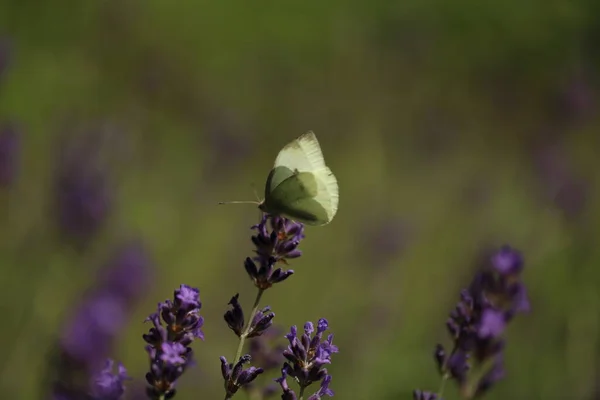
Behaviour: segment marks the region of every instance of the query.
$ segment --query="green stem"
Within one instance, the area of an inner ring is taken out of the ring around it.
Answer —
[[[444,373],[438,390],[437,393],[438,398],[442,398],[446,383],[449,377],[450,376],[446,373]]]
[[[444,362],[441,367],[442,374],[442,378],[440,384],[437,394],[438,398],[442,398],[445,387],[447,381],[451,376],[447,371],[446,373],[447,362],[455,353],[457,351],[457,347],[455,343],[450,354],[444,361]]]
[[[300,389],[299,396],[299,400],[303,400],[303,398],[305,387],[301,387]]]
[[[250,331],[251,327],[251,323],[258,310],[259,305],[263,292],[264,294],[264,289],[259,289],[250,315],[244,331],[240,336],[240,340],[236,354],[234,360],[231,362],[235,365],[241,356],[241,355],[246,338]]]

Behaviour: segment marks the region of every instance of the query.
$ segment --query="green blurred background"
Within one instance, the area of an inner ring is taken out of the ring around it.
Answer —
[[[243,259],[251,253],[250,228],[259,214],[252,206],[216,206],[220,200],[254,200],[253,183],[260,191],[279,148],[305,131],[314,130],[340,185],[340,209],[331,225],[308,229],[301,247],[305,255],[291,263],[296,275],[265,293],[264,303],[272,306],[282,327],[327,317],[340,350],[330,368],[338,399],[409,399],[412,388],[437,389],[439,381],[431,354],[435,342],[447,343],[444,322],[462,287],[468,283],[480,250],[508,243],[525,253],[525,279],[534,309],[509,327],[506,354],[507,377],[489,395],[489,399],[598,399],[600,371],[599,250],[594,240],[600,232],[597,192],[600,141],[595,97],[599,77],[600,5],[596,0],[511,0],[301,1],[54,1],[5,0],[0,5],[0,34],[11,40],[12,58],[0,82],[0,119],[17,124],[23,136],[18,178],[10,187],[1,189],[0,254],[3,359],[0,383],[4,398],[43,398],[47,353],[85,291],[90,288],[112,248],[127,238],[143,238],[156,267],[151,283],[138,303],[113,353],[140,385],[148,365],[141,334],[149,329],[141,321],[182,282],[200,288],[207,340],[194,344],[198,364],[182,377],[178,399],[223,398],[218,356],[232,357],[238,344],[221,317],[231,296],[238,292],[247,310],[255,292],[243,269]],[[105,225],[83,251],[58,235],[52,194],[60,139],[93,129],[105,133],[101,151],[114,200]],[[457,398],[450,384],[446,398]]]

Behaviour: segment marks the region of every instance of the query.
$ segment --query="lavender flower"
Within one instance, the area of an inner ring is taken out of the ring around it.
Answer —
[[[243,334],[243,330],[245,322],[242,308],[238,301],[239,295],[240,294],[236,294],[230,301],[228,304],[232,306],[232,309],[227,311],[224,315],[224,318],[228,325],[231,330],[239,337]]]
[[[318,391],[309,397],[308,400],[319,400],[323,397],[325,396],[332,397],[334,396],[334,392],[330,389],[329,388],[329,383],[330,385],[332,379],[331,375],[326,375],[321,382],[320,389],[319,387]]]
[[[125,392],[124,381],[130,379],[127,375],[127,372],[124,366],[119,362],[116,375],[113,371],[114,362],[112,360],[108,359],[104,368],[95,376],[93,380],[91,397],[95,400],[120,400]]]
[[[459,385],[464,398],[475,398],[481,396],[496,382],[503,378],[504,374],[502,351],[505,345],[502,335],[506,326],[517,313],[528,311],[530,307],[525,287],[519,280],[519,276],[523,269],[523,260],[521,254],[508,246],[504,246],[491,257],[491,265],[477,272],[469,287],[461,292],[460,300],[447,322],[447,329],[453,341],[452,351],[448,354],[440,343],[433,352],[438,368],[445,378],[453,378]],[[431,394],[419,391],[414,398],[430,398]],[[479,379],[473,379],[470,373],[473,368],[478,369]]]
[[[290,343],[288,347],[283,353],[288,362],[284,363],[282,370],[282,376],[276,380],[281,385],[283,392],[282,399],[295,399],[296,395],[287,385],[286,378],[289,376],[295,379],[299,384],[301,393],[314,382],[321,381],[321,389],[313,395],[316,396],[333,396],[333,392],[328,387],[331,378],[328,378],[327,370],[324,366],[331,363],[331,355],[338,352],[338,347],[332,344],[333,334],[328,335],[327,339],[323,340],[322,335],[328,328],[328,323],[326,319],[320,319],[317,325],[316,335],[310,336],[315,330],[312,322],[307,322],[304,327],[304,334],[298,339],[297,326],[292,326],[289,333],[286,336]]]
[[[75,313],[75,317],[67,324],[60,342],[65,355],[77,363],[84,365],[86,369],[92,369],[106,358],[112,347],[114,339],[125,325],[127,318],[127,311],[118,296],[108,290],[101,290],[91,295],[83,301]]]
[[[154,325],[147,334],[143,335],[144,340],[148,343],[146,347],[150,360],[150,370],[146,375],[146,379],[149,385],[147,392],[150,399],[172,398],[176,395],[175,385],[177,380],[190,365],[193,354],[192,349],[188,346],[197,338],[204,339],[202,329],[203,319],[199,314],[201,306],[198,289],[182,284],[179,289],[175,290],[173,301],[167,300],[163,303],[159,303],[157,312],[149,316],[146,321],[151,321]]]
[[[19,134],[14,126],[9,125],[0,126],[0,187],[6,187],[12,184],[16,177],[20,146]]]
[[[149,273],[151,266],[143,247],[138,243],[128,243],[119,249],[100,272],[97,287],[81,301],[67,322],[58,342],[55,358],[49,368],[54,375],[54,394],[73,398],[77,398],[88,391],[90,377],[106,359],[112,348],[116,338],[126,324],[130,311],[143,288],[147,286]]]
[[[279,282],[283,281],[293,274],[293,270],[284,271],[280,268],[274,269],[274,265],[278,262],[282,262],[286,264],[288,259],[296,258],[301,256],[301,252],[298,248],[299,243],[304,237],[304,225],[300,223],[296,223],[283,217],[276,216],[264,215],[260,223],[252,227],[258,233],[252,237],[252,241],[256,247],[255,253],[258,255],[253,258],[247,258],[245,262],[245,268],[257,288],[264,290]],[[268,228],[269,224],[271,229]]]
[[[430,392],[418,390],[414,390],[416,391],[413,391],[413,399],[416,400],[442,400],[444,399],[438,397],[437,394]]]
[[[256,379],[258,375],[262,374],[265,371],[261,368],[253,367],[252,366],[244,370],[243,368],[244,364],[248,364],[251,359],[250,355],[241,356],[235,365],[228,363],[225,357],[220,357],[221,363],[221,370],[224,381],[225,392],[228,399],[232,397],[240,388],[246,386]]]
[[[260,335],[264,332],[272,325],[272,321],[275,316],[268,306],[256,312],[250,322],[247,332],[244,333],[244,316],[242,308],[238,301],[239,295],[238,293],[228,302],[233,308],[225,313],[224,318],[228,325],[239,338],[243,333],[246,338],[252,338]]]

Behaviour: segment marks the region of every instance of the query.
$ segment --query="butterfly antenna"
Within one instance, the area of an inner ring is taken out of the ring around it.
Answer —
[[[261,200],[256,189],[256,187],[255,183],[252,183],[251,186],[255,195],[256,199],[260,202]]]
[[[261,203],[257,201],[226,201],[225,202],[221,202],[217,203],[220,205],[233,204],[253,204],[258,205]]]

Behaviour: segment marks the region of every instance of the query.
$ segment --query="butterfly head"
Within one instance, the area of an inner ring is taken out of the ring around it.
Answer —
[[[266,212],[266,208],[265,201],[263,200],[259,202],[258,205],[259,210],[264,211],[262,212]]]

